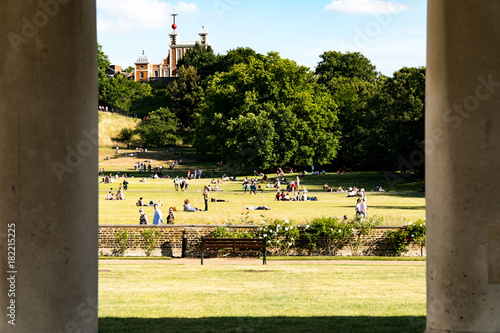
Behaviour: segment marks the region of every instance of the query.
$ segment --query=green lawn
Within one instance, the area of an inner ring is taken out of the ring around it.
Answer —
[[[133,261],[116,263],[101,261],[99,267],[99,332],[259,332],[423,332],[425,324],[425,266],[421,264],[408,265],[376,264],[304,264],[284,263],[280,265],[183,265],[170,261],[139,263]]]
[[[192,180],[188,191],[174,191],[173,177],[178,176],[186,176],[187,170],[200,167],[207,173],[211,173],[211,162],[204,157],[196,154],[189,148],[181,148],[186,152],[182,156],[165,153],[161,150],[151,150],[136,157],[124,157],[123,150],[117,156],[111,148],[100,147],[100,167],[106,169],[106,174],[119,172],[132,173],[135,178],[129,178],[129,189],[125,193],[125,201],[106,201],[105,197],[111,188],[116,194],[120,179],[111,184],[99,184],[99,224],[138,224],[139,214],[135,204],[141,196],[146,202],[162,200],[164,213],[172,206],[178,208],[176,224],[219,224],[229,221],[238,224],[245,220],[247,205],[265,205],[273,209],[269,211],[253,211],[249,213],[250,220],[260,221],[263,217],[272,218],[285,218],[303,224],[315,217],[353,215],[356,198],[348,198],[346,193],[330,193],[323,190],[323,184],[328,183],[329,186],[362,186],[367,192],[369,214],[384,217],[384,225],[401,225],[425,216],[425,194],[418,192],[423,183],[419,181],[409,181],[402,184],[390,184],[386,187],[394,187],[397,191],[383,192],[372,192],[377,182],[385,180],[385,174],[376,172],[350,172],[340,175],[333,173],[317,176],[307,175],[301,179],[301,187],[306,186],[309,196],[317,196],[319,201],[295,202],[279,202],[274,200],[276,189],[264,188],[264,192],[256,195],[244,194],[240,181],[232,182],[226,181],[219,185],[221,192],[211,192],[211,197],[231,201],[222,203],[209,203],[209,212],[191,213],[182,212],[182,206],[185,199],[189,199],[194,206],[203,209],[204,205],[201,191],[205,185],[209,185],[212,178]],[[146,179],[146,184],[138,181],[145,175],[133,172],[133,166],[136,161],[153,160],[152,165],[166,165],[168,160],[183,159],[183,164],[172,171],[166,171],[170,179]],[[231,175],[236,174],[229,170],[222,170],[214,175],[215,180],[225,173]],[[152,219],[153,208],[146,208],[146,214]],[[287,179],[294,179],[297,174],[287,175]],[[107,155],[111,160],[104,160]]]

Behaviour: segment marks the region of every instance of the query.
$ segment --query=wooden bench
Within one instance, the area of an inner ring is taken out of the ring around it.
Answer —
[[[204,253],[214,252],[217,253],[229,252],[224,250],[230,249],[229,253],[238,253],[263,252],[263,265],[267,265],[266,254],[266,243],[264,239],[258,238],[208,238],[202,237],[201,264],[203,266]]]

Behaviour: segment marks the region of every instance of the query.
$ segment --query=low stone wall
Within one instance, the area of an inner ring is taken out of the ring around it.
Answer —
[[[185,236],[187,241],[186,254],[189,257],[200,257],[201,236],[208,236],[219,225],[158,225],[160,226],[146,225],[141,226],[135,225],[100,225],[98,241],[100,255],[108,256],[115,255],[118,245],[114,235],[121,231],[125,231],[134,237],[128,241],[130,246],[125,253],[125,256],[145,256],[144,252],[141,247],[144,242],[141,231],[148,228],[152,228],[160,231],[159,243],[160,247],[153,251],[152,256],[158,256],[181,257],[183,237]],[[394,251],[385,235],[390,230],[395,230],[402,227],[388,226],[390,227],[377,227],[369,236],[361,238],[362,242],[357,251],[357,255],[395,256]],[[308,255],[306,248],[307,241],[301,237],[296,243],[297,249],[289,252],[290,255]],[[421,249],[416,246],[412,246],[404,256],[415,256],[426,255],[425,246],[421,254]],[[335,255],[347,256],[352,255],[353,251],[352,244],[347,243]],[[233,225],[226,228],[242,231],[247,231],[258,228],[257,226],[239,225]],[[312,255],[318,255],[325,254],[319,252]]]

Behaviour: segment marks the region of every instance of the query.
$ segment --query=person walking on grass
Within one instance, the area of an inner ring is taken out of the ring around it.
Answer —
[[[208,188],[205,186],[203,194],[205,204],[205,208],[204,211],[208,211],[208,201],[209,197]]]
[[[363,218],[365,217],[366,208],[363,207],[363,202],[361,198],[358,198],[356,203],[355,208],[356,217]]]
[[[175,190],[176,191],[178,191],[179,185],[179,179],[177,175],[174,180]]]
[[[157,225],[165,223],[164,222],[162,217],[162,213],[160,209],[159,210],[159,206],[156,202],[154,205],[154,207],[155,211],[153,219],[153,225]]]

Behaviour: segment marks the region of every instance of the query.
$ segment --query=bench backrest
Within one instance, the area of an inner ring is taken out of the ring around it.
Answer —
[[[263,248],[264,244],[263,239],[259,238],[204,238],[204,246],[206,249],[211,248]]]

